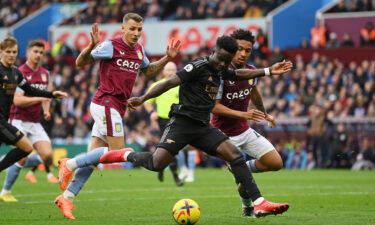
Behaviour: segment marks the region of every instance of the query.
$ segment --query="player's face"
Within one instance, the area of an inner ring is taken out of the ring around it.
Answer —
[[[168,78],[175,74],[176,74],[177,70],[176,64],[172,62],[168,62],[165,67],[164,66],[163,73],[164,77]]]
[[[234,54],[232,54],[223,49],[217,48],[213,54],[210,61],[211,65],[218,71],[219,71],[223,70],[227,68],[231,62],[233,58]]]
[[[232,61],[235,65],[238,65],[243,66],[248,60],[251,54],[252,50],[252,43],[248,41],[244,40],[237,40],[238,48],[238,50],[235,55]]]
[[[27,51],[27,59],[31,61],[34,64],[39,64],[44,55],[44,48],[42,47],[35,46],[30,48]]]
[[[1,51],[1,61],[4,65],[9,67],[15,64],[17,58],[18,52],[18,45],[16,45],[11,47],[5,48],[5,49]]]
[[[125,41],[130,45],[135,45],[138,41],[141,36],[142,32],[143,22],[137,22],[131,19],[126,22],[126,23],[122,25],[122,29]]]

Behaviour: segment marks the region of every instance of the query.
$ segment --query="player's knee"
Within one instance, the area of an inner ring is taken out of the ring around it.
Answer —
[[[269,164],[268,170],[271,171],[277,171],[283,168],[283,164],[282,160],[278,160],[280,161],[274,161],[270,166]]]
[[[153,162],[153,169],[152,170],[157,172],[162,171],[164,170],[165,166],[158,162]]]
[[[52,160],[52,153],[43,153],[41,154],[40,155],[41,158],[44,162]]]

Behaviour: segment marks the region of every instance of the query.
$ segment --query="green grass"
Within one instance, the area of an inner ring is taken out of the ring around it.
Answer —
[[[289,225],[297,224],[308,225],[338,224],[343,225],[358,225],[375,224],[375,172],[368,171],[357,172],[333,170],[321,171],[284,171],[264,173],[255,175],[259,187],[266,198],[272,201],[290,203],[290,209],[282,215],[265,217],[260,219],[245,219],[241,217],[240,205],[233,179],[228,171],[217,169],[197,169],[196,174],[196,181],[181,187],[174,186],[170,172],[166,171],[165,182],[161,183],[156,179],[156,173],[138,169],[127,171],[96,171],[75,201],[77,207],[73,214],[78,218],[72,222],[63,218],[58,209],[53,203],[54,198],[60,193],[58,186],[46,182],[44,172],[38,172],[39,183],[33,184],[27,183],[23,178],[24,172],[14,187],[13,192],[20,202],[15,203],[8,203],[0,202],[0,225],[29,225],[33,224],[44,225],[72,224],[91,225],[118,225],[122,224],[137,225],[175,225],[170,212],[175,202],[182,198],[191,198],[198,202],[201,208],[201,218],[198,224],[207,225],[249,224],[276,225],[280,224]],[[0,173],[0,181],[4,180],[5,173]]]

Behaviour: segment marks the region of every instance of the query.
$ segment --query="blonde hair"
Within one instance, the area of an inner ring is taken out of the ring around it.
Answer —
[[[8,37],[4,39],[0,44],[0,50],[4,50],[4,49],[18,45],[18,41],[13,37]]]

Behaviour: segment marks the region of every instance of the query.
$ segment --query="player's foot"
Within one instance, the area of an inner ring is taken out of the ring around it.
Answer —
[[[159,171],[158,174],[158,180],[161,182],[165,181],[164,180],[164,171]]]
[[[242,217],[247,218],[251,217],[254,218],[255,218],[254,212],[254,208],[253,206],[250,206],[246,207],[242,207]]]
[[[47,178],[47,181],[50,183],[58,183],[59,181],[55,176],[51,175],[50,174]]]
[[[194,182],[195,178],[194,180],[194,171],[190,170],[188,170],[187,176],[185,180],[185,182]]]
[[[270,202],[265,199],[259,204],[258,205],[254,205],[254,215],[259,218],[259,217],[263,217],[269,215],[274,215],[281,214],[289,209],[289,204],[285,203],[279,204],[281,203],[276,203]]]
[[[18,200],[10,193],[6,193],[8,194],[0,195],[0,201],[9,202],[18,202]]]
[[[55,204],[59,207],[64,217],[65,217],[72,220],[75,219],[75,218],[72,213],[72,212],[75,207],[75,205],[70,201],[64,198],[63,195],[59,195],[55,200]]]
[[[112,150],[106,153],[100,157],[100,163],[108,163],[121,162],[125,162],[127,161],[127,157],[129,153],[133,152],[135,151],[131,148],[123,148],[125,149],[117,150]]]
[[[72,171],[68,168],[66,164],[69,159],[70,158],[65,158],[59,161],[59,171],[58,176],[60,187],[62,190],[66,190],[67,187],[69,183],[69,181],[73,173],[73,171]]]
[[[25,176],[25,179],[31,183],[36,183],[38,182],[33,172],[29,171]]]
[[[184,180],[188,175],[188,169],[186,167],[182,167],[179,175],[178,175],[180,180]]]
[[[176,184],[176,186],[183,186],[184,184],[184,183],[180,178],[179,180],[179,176],[177,174],[173,174],[173,177]]]

